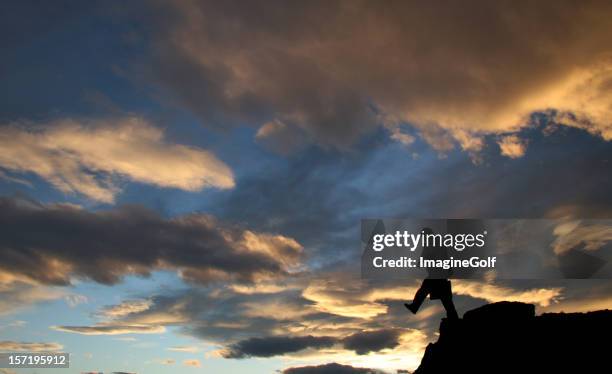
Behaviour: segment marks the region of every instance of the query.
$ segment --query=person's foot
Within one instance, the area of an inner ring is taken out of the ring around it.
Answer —
[[[404,306],[414,314],[418,313],[417,312],[417,311],[413,305],[414,304],[410,303],[412,304],[404,303]]]

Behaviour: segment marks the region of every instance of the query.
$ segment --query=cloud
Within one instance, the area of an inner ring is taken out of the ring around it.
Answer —
[[[325,146],[346,147],[381,125],[392,129],[402,123],[412,124],[420,136],[441,151],[457,146],[475,153],[482,147],[481,135],[512,133],[529,124],[529,115],[535,112],[547,112],[565,125],[584,129],[607,140],[611,139],[612,62],[610,58],[608,37],[612,32],[612,26],[603,15],[612,14],[611,4],[594,1],[578,4],[568,1],[513,4],[483,1],[466,4],[442,4],[411,1],[377,6],[365,1],[308,2],[298,6],[281,1],[263,7],[213,2],[189,1],[162,5],[154,18],[153,51],[141,68],[155,85],[211,126],[225,126],[229,123],[251,123],[260,128],[259,138],[282,140],[289,128],[295,128]],[[169,11],[176,16],[170,23],[165,16]],[[516,145],[514,153],[504,153],[518,158]]]
[[[151,300],[129,300],[121,303],[117,305],[110,306],[103,309],[98,313],[107,318],[115,318],[124,317],[130,314],[134,313],[138,313],[147,310],[151,305]]]
[[[169,347],[167,350],[171,351],[182,352],[186,352],[195,353],[199,351],[199,348],[195,346],[177,346],[173,347]]]
[[[612,284],[608,280],[584,279],[578,280],[574,279],[572,280],[564,280],[560,281],[565,289],[564,298],[557,303],[552,303],[547,306],[538,308],[539,312],[544,313],[551,312],[555,313],[562,312],[568,313],[577,312],[584,312],[608,309],[612,310]]]
[[[335,278],[325,280],[320,279],[310,282],[303,292],[303,297],[313,302],[313,308],[328,313],[341,316],[365,319],[379,318],[389,312],[388,301],[404,301],[413,296],[419,286],[416,282],[411,286],[399,286],[391,284],[386,286],[368,287],[368,283],[345,280],[343,274],[335,274]],[[515,288],[498,284],[475,281],[455,280],[453,284],[453,294],[468,296],[472,298],[486,300],[487,302],[512,301],[531,303],[544,307],[561,300],[563,293],[563,287],[551,287]]]
[[[525,142],[521,140],[518,136],[514,135],[510,135],[501,138],[498,142],[501,152],[501,154],[510,158],[518,158],[523,156],[526,150],[526,146]]]
[[[176,363],[177,362],[173,359],[159,359],[158,362],[163,365],[172,365]]]
[[[68,295],[64,290],[54,287],[43,286],[27,281],[12,281],[8,282],[9,277],[4,277],[0,269],[0,315],[4,315],[18,312],[33,305],[60,299]],[[7,281],[5,284],[3,281]]]
[[[147,325],[115,325],[99,324],[101,325],[89,326],[50,326],[53,330],[65,332],[76,333],[84,335],[111,335],[134,334],[153,334],[162,333],[166,331],[165,327],[161,326]]]
[[[489,302],[512,301],[528,303],[532,303],[544,307],[556,302],[562,297],[563,288],[559,287],[549,287],[535,288],[523,290],[509,287],[481,282],[471,281],[456,281],[453,285],[453,292],[459,295],[466,295],[475,298],[483,299]]]
[[[307,145],[308,141],[307,134],[295,127],[287,125],[279,120],[264,123],[258,130],[255,137],[257,142],[270,150],[283,155],[287,155],[303,149]]]
[[[576,248],[581,248],[588,251],[595,251],[603,247],[612,240],[612,228],[609,223],[605,221],[599,222],[595,220],[583,222],[580,220],[568,220],[559,224],[554,230],[555,240],[551,245],[555,253],[559,255]]]
[[[163,131],[140,117],[126,117],[110,120],[78,121],[65,119],[36,126],[0,126],[0,167],[16,172],[37,174],[63,192],[81,194],[95,201],[112,203],[120,188],[116,182],[120,178],[153,185],[195,191],[211,187],[226,189],[235,186],[231,169],[208,151],[192,147],[170,143],[165,140]]]
[[[89,300],[86,295],[75,294],[65,295],[64,299],[69,306],[74,308],[75,307],[81,304],[87,303]]]
[[[512,301],[537,304],[535,305],[547,306],[560,300],[563,294],[563,287],[549,287],[517,288],[479,281],[454,280],[452,287],[454,294],[468,296],[472,298],[486,300],[487,302]],[[363,300],[368,300],[372,302],[384,300],[403,300],[415,293],[417,287],[388,287],[373,290],[363,296]]]
[[[260,300],[244,302],[241,305],[244,309],[243,315],[250,318],[255,318],[259,317],[272,318],[279,320],[293,320],[297,318],[304,317],[311,314],[316,313],[316,311],[308,305],[304,305],[298,302],[297,303],[293,303],[283,298],[273,299],[265,299],[261,298]]]
[[[231,345],[221,352],[221,355],[226,358],[269,357],[294,353],[308,349],[322,350],[336,345],[348,350],[354,351],[358,355],[365,355],[371,352],[376,352],[386,349],[392,349],[400,346],[400,338],[405,331],[400,329],[380,329],[378,330],[366,330],[357,332],[344,337],[324,336],[314,336],[310,335],[302,336],[280,336],[258,337],[251,338],[239,341]]]
[[[482,163],[476,166],[467,155],[458,151],[449,153],[447,159],[438,159],[435,152],[418,140],[407,150],[401,145],[380,144],[375,139],[347,158],[312,147],[297,157],[243,178],[237,188],[223,195],[212,208],[215,215],[226,220],[251,223],[253,229],[285,233],[308,249],[309,258],[315,263],[350,262],[356,260],[346,248],[352,247],[354,238],[359,235],[357,222],[364,217],[410,216],[528,218],[542,218],[561,207],[574,207],[572,214],[578,217],[607,217],[612,211],[612,195],[608,193],[612,186],[610,155],[612,144],[583,130],[555,125],[542,115],[534,118],[534,126],[521,131],[518,137],[531,145],[523,157],[512,159],[499,155],[498,136],[483,137]],[[412,151],[422,156],[418,160],[409,159]],[[551,189],[550,185],[560,185],[563,189]],[[530,204],[516,204],[516,200]]]
[[[320,337],[309,335],[307,336],[283,336],[259,338],[251,338],[236,343],[232,345],[223,353],[223,357],[228,358],[265,357],[269,357],[297,352],[308,348],[319,349],[332,347],[337,341],[333,338],[324,336]]]
[[[252,287],[248,293],[236,292],[231,285],[188,289],[150,297],[150,307],[145,310],[119,317],[106,323],[117,325],[128,324],[159,326],[178,326],[181,333],[222,347],[211,354],[215,357],[238,358],[283,356],[290,360],[317,360],[323,356],[343,359],[368,356],[367,352],[381,352],[387,357],[398,357],[396,364],[408,364],[420,357],[427,340],[427,334],[404,326],[405,310],[376,317],[346,317],[318,311],[312,308],[312,302],[300,296],[304,286],[295,287],[313,280],[291,278],[287,280],[278,280],[279,284],[293,280],[286,289],[271,293],[271,287],[264,287],[261,293],[255,293]],[[169,321],[163,322],[156,316],[174,311],[178,323]],[[268,313],[254,313],[247,305],[261,305],[263,309],[270,308]],[[300,304],[308,313],[287,313],[286,310],[299,310]],[[336,289],[338,298],[346,297]],[[364,300],[368,298],[367,293],[362,292]],[[317,335],[309,334],[316,330]],[[278,307],[276,313],[273,306]]]
[[[397,141],[401,143],[406,146],[408,146],[415,142],[415,137],[402,131],[400,127],[396,127],[392,129],[391,138],[392,139]]]
[[[399,339],[401,335],[402,331],[398,329],[383,329],[381,330],[365,331],[353,334],[343,339],[342,342],[345,348],[354,351],[359,355],[367,354],[370,352],[376,352],[388,348],[392,349],[396,347],[400,344]]]
[[[196,359],[187,359],[189,360],[184,360],[183,363],[184,366],[197,367],[197,368],[201,367],[201,363],[200,360]]]
[[[234,284],[229,284],[228,287],[235,293],[248,295],[251,294],[271,294],[278,293],[292,289],[296,289],[299,287],[294,284],[286,283],[282,284],[278,284],[273,282],[259,282],[259,283],[250,285]]]
[[[355,367],[348,365],[344,365],[336,363],[329,363],[321,365],[313,366],[307,366],[287,368],[282,371],[282,374],[384,374],[384,372],[379,370],[367,368]]]
[[[547,308],[543,308],[545,312],[557,313],[560,312],[568,313],[585,312],[604,310],[612,310],[612,296],[606,295],[598,295],[598,296],[583,298],[582,299],[578,298],[551,305]]]
[[[53,342],[51,343],[42,343],[38,342],[34,343],[28,342],[4,341],[0,341],[0,351],[15,352],[49,352],[60,351],[64,348],[61,344]]]
[[[434,339],[443,311],[439,303],[427,303],[418,315],[406,320],[406,311],[402,303],[413,295],[419,284],[410,285],[378,284],[374,286],[360,280],[351,279],[351,272],[326,273],[318,271],[314,274],[308,274],[276,280],[275,287],[270,280],[260,287],[237,287],[233,284],[204,286],[166,292],[136,300],[147,300],[146,307],[132,313],[121,313],[108,318],[101,311],[95,315],[107,319],[99,324],[126,326],[173,326],[181,333],[221,347],[210,356],[232,359],[281,356],[289,362],[302,365],[318,363],[333,360],[358,366],[373,367],[391,370],[416,367],[428,342]],[[464,311],[482,304],[484,299],[501,300],[535,301],[543,310],[554,305],[554,298],[562,299],[564,286],[542,287],[523,285],[480,284],[480,282],[453,282],[454,292],[460,296],[455,299],[458,309]],[[124,309],[124,304],[141,304],[135,300],[128,300],[113,306],[104,307],[102,311]],[[369,308],[385,310],[385,313],[347,313],[354,307],[367,312]],[[327,307],[328,300],[337,300],[337,309]],[[255,305],[261,305],[261,313],[255,313]],[[181,351],[194,351],[189,347],[180,347]],[[316,292],[308,291],[309,285],[314,285]]]
[[[154,298],[147,310],[129,315],[130,322],[137,323],[151,319],[176,305],[182,332],[227,347],[250,337],[283,336],[304,336],[314,332],[338,340],[360,331],[385,328],[414,327],[423,331],[423,337],[412,341],[409,346],[401,345],[391,350],[405,361],[420,360],[423,351],[411,351],[412,347],[431,340],[430,332],[438,328],[437,319],[442,313],[438,303],[428,303],[417,318],[406,320],[405,310],[399,301],[411,297],[417,284],[401,288],[359,285],[354,280],[338,277],[338,282],[327,284],[322,281],[326,276],[318,271],[310,280],[296,283],[283,277],[251,284],[227,284],[213,291],[206,289],[187,294],[179,293],[167,298]],[[510,167],[503,166],[514,162],[497,163],[498,157],[484,173],[451,156],[436,168],[427,168],[427,164],[417,164],[421,181],[412,183],[408,177],[390,180],[392,187],[402,186],[418,194],[393,193],[387,195],[398,215],[410,211],[417,215],[428,209],[443,215],[460,207],[448,204],[436,205],[435,200],[444,199],[445,193],[466,199],[475,215],[498,211],[502,214],[537,215],[562,201],[568,196],[575,198],[583,196],[596,201],[609,184],[607,178],[586,179],[584,184],[568,186],[569,191],[550,192],[539,180],[538,171],[526,170],[525,166],[537,158],[544,162],[542,167],[550,171],[545,180],[566,180],[568,175],[561,166],[568,165],[571,171],[584,159],[587,165],[595,166],[597,176],[603,171],[596,162],[598,156],[607,154],[609,147],[592,141],[591,136],[579,130],[558,130],[534,141],[542,146],[529,153]],[[350,231],[347,237],[352,238],[352,217],[369,212],[386,212],[387,206],[380,206],[380,190],[368,195],[349,189],[364,181],[376,180],[367,171],[372,164],[386,164],[380,153],[373,153],[361,163],[339,165],[331,160],[323,162],[311,154],[304,164],[290,163],[288,180],[299,180],[299,190],[286,185],[282,176],[285,170],[269,173],[240,187],[248,190],[249,194],[233,196],[236,216],[229,216],[230,220],[243,220],[254,224],[253,233],[265,227],[272,232],[299,233],[305,240],[310,237],[309,250],[324,241],[324,255],[314,259],[323,262],[333,259],[349,260],[353,256],[343,256],[348,243],[334,241],[340,232]],[[513,299],[555,306],[554,298],[564,293],[545,284],[522,286],[469,287],[463,288],[454,282],[454,291],[463,295],[455,299],[461,312],[488,300]],[[311,359],[315,354],[327,361],[334,355],[345,354],[353,365],[371,355],[355,356],[354,351],[346,351],[337,343],[332,348],[308,349],[285,355],[288,360]],[[511,185],[501,184],[493,193],[494,199],[475,192],[507,174],[518,176]],[[525,180],[530,180],[529,191],[524,192],[525,199],[533,199],[534,203],[530,208],[508,203],[508,197],[520,190]],[[275,305],[284,307],[281,313],[253,313],[257,304],[273,309]],[[578,148],[567,148],[571,141],[589,140]],[[323,206],[311,206],[312,196],[320,197]],[[261,192],[271,189],[282,192],[269,197]],[[596,186],[594,194],[586,193],[586,185]],[[405,160],[388,166],[390,171],[403,164]],[[358,364],[368,367],[380,367],[364,361]],[[377,355],[387,358],[391,356],[384,350]],[[450,177],[457,182],[452,185],[444,184]],[[328,242],[327,231],[333,231],[333,238]],[[585,178],[593,173],[582,168]],[[285,312],[304,310],[300,315]],[[331,211],[343,211],[341,218]],[[443,183],[444,189],[433,188]],[[429,182],[423,190],[423,180]],[[351,222],[343,226],[343,219]],[[420,147],[417,141],[411,147]],[[244,234],[239,241],[246,242]],[[569,175],[581,176],[572,171]],[[262,247],[257,253],[265,253]],[[347,199],[336,199],[339,195]],[[273,220],[282,224],[271,224]]]
[[[0,325],[0,330],[8,328],[10,328],[14,329],[21,328],[27,325],[27,322],[23,320],[15,320],[11,322],[3,325]]]
[[[362,296],[360,285],[348,285],[338,282],[330,280],[315,280],[308,285],[303,292],[303,297],[315,303],[314,308],[320,311],[328,313],[347,317],[364,318],[371,318],[387,312],[387,306],[375,301],[365,300]]]
[[[278,277],[295,270],[302,255],[302,246],[293,239],[280,235],[257,232],[222,223],[209,215],[193,214],[166,219],[142,207],[128,206],[102,211],[92,212],[71,206],[56,204],[44,205],[22,199],[0,198],[0,223],[5,233],[0,240],[0,271],[14,277],[18,277],[45,284],[65,285],[70,283],[71,277],[83,277],[107,284],[117,283],[123,275],[132,274],[146,275],[156,269],[175,269],[180,271],[183,278],[189,281],[203,283],[218,280],[237,280],[248,283],[258,279]],[[124,305],[106,313],[126,313],[125,308],[143,307],[143,305]]]

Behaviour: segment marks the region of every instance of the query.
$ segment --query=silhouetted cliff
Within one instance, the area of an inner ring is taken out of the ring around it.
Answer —
[[[535,305],[512,302],[500,302],[483,306],[465,313],[463,319],[454,322],[444,319],[440,326],[440,333],[438,341],[428,345],[420,365],[414,374],[451,373],[494,373],[498,372],[519,373],[594,373],[611,372],[612,352],[610,343],[612,339],[612,311],[607,310],[585,313],[558,313],[535,316]]]

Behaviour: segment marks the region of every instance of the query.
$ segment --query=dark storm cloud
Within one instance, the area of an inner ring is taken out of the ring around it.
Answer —
[[[315,349],[329,348],[337,344],[348,350],[355,351],[356,354],[363,355],[372,352],[376,352],[386,348],[396,348],[399,344],[399,338],[402,332],[401,330],[387,329],[381,330],[365,331],[352,334],[344,338],[340,338],[328,336],[283,336],[255,337],[240,341],[229,346],[223,357],[228,358],[268,357],[293,353],[310,348]]]
[[[382,330],[368,331],[353,334],[347,337],[342,340],[343,346],[347,349],[355,351],[359,355],[367,354],[370,352],[375,352],[387,348],[394,348],[399,345],[399,338],[402,332],[401,330],[387,329]]]
[[[193,214],[170,219],[166,219],[147,209],[135,206],[126,206],[104,211],[93,212],[72,206],[59,204],[45,205],[23,199],[0,198],[0,270],[5,273],[23,276],[38,282],[53,284],[68,284],[71,276],[88,278],[104,284],[114,284],[127,274],[147,275],[154,269],[179,269],[186,279],[201,282],[223,279],[235,279],[247,282],[253,281],[258,275],[282,275],[299,259],[301,246],[292,239],[276,235],[263,234],[223,224],[209,215]]]
[[[307,366],[287,368],[282,371],[282,374],[383,374],[384,372],[379,370],[367,368],[354,367],[349,365],[344,365],[336,363],[329,363],[324,365],[312,366]]]
[[[161,94],[196,114],[208,125],[224,126],[231,122],[263,126],[270,123],[281,124],[262,132],[257,140],[282,144],[289,128],[298,128],[321,144],[345,147],[383,123],[400,140],[396,125],[402,122],[413,124],[421,136],[437,149],[446,151],[458,142],[465,150],[478,151],[482,146],[481,135],[510,133],[526,125],[529,114],[539,110],[557,109],[566,124],[586,129],[611,140],[610,110],[612,66],[609,59],[612,5],[604,1],[506,2],[472,1],[468,4],[451,2],[427,3],[414,1],[372,2],[368,1],[250,2],[183,1],[163,4],[147,14],[152,15],[151,45],[154,52],[138,70],[148,76]],[[509,138],[502,142],[508,157],[520,156],[520,148]]]
[[[238,342],[230,346],[224,356],[226,358],[266,357],[270,357],[290,353],[294,353],[309,348],[317,349],[328,348],[334,345],[336,341],[334,338],[325,336],[319,337],[309,335],[307,336],[283,336],[259,338],[252,338]]]

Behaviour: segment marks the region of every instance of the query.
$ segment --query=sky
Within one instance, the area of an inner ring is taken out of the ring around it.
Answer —
[[[556,1],[531,3],[471,1],[466,4],[437,2],[307,1],[48,2],[4,1],[0,11],[0,351],[54,351],[71,353],[71,369],[44,369],[49,373],[315,373],[396,373],[417,368],[427,343],[435,341],[443,308],[428,302],[417,316],[409,315],[402,305],[420,285],[415,280],[378,282],[360,278],[360,220],[366,218],[610,218],[612,211],[612,92],[611,3]],[[504,300],[534,303],[538,312],[576,312],[612,308],[612,283],[608,280],[487,280],[454,280],[455,302],[460,313],[484,304]],[[38,373],[29,368],[14,373]]]

